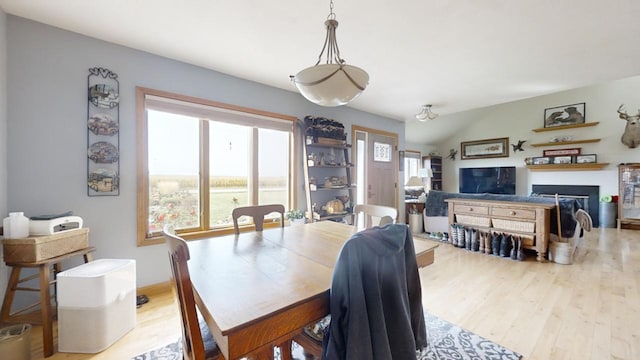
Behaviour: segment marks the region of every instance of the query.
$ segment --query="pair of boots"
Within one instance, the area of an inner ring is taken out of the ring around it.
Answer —
[[[450,228],[451,232],[451,236],[450,237],[452,246],[460,247],[464,248],[466,246],[467,238],[468,236],[470,241],[470,235],[466,235],[466,230],[463,225],[459,224],[451,224]]]
[[[452,245],[457,247],[458,246],[459,238],[460,238],[458,230],[459,225],[457,224],[451,224],[450,227],[450,232],[449,241]]]
[[[520,236],[513,235],[511,238],[512,242],[512,249],[510,255],[511,259],[520,261],[524,260],[524,253],[522,245],[523,245],[524,238]]]
[[[465,238],[463,247],[467,250],[472,251],[478,251],[479,247],[479,236],[478,232],[479,231],[474,228],[464,228],[464,238]]]

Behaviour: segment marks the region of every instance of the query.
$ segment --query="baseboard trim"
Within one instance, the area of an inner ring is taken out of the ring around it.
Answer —
[[[143,294],[149,296],[165,293],[173,291],[172,284],[171,280],[166,282],[158,283],[147,286],[137,288],[137,294],[139,295]]]

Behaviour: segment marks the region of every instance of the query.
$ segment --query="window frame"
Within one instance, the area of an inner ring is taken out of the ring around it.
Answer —
[[[296,126],[298,119],[293,116],[275,113],[184,95],[142,87],[136,87],[137,170],[136,168],[137,184],[137,246],[143,246],[164,243],[161,233],[149,234],[148,229],[149,203],[148,144],[147,96],[156,97],[192,104],[196,106],[200,105],[250,118],[266,117],[275,120],[291,121],[290,162],[288,168],[288,180],[290,184],[287,208],[292,208],[291,204],[297,204],[297,179],[298,175],[294,165],[298,163],[300,155],[295,150],[301,146],[299,136],[299,132]],[[200,227],[195,230],[178,232],[186,239],[232,234],[234,232],[233,225],[214,229],[210,228],[209,214],[210,206],[209,198],[202,189],[207,189],[209,185],[209,147],[208,138],[201,135],[200,158],[199,162],[201,174],[199,179],[200,185]],[[208,122],[201,122],[200,133],[208,132]],[[243,227],[247,230],[253,229],[252,225]],[[269,223],[265,223],[265,228],[269,227]]]

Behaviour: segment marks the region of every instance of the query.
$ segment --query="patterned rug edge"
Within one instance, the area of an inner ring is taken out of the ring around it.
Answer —
[[[520,360],[522,355],[494,342],[426,312],[425,317],[429,347],[420,352],[417,356],[417,360],[447,360],[451,359],[468,360]],[[156,348],[134,357],[130,360],[177,360],[182,359],[182,350],[181,341],[177,340],[164,346]]]

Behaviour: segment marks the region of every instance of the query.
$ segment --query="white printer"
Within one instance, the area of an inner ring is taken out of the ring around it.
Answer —
[[[49,219],[43,219],[37,220],[29,219],[29,234],[34,236],[41,235],[49,235],[60,232],[65,231],[82,228],[83,224],[82,218],[78,216],[62,216]]]

